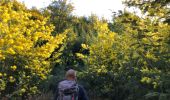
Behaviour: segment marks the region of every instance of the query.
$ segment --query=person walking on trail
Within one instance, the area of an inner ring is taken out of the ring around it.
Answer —
[[[66,79],[60,82],[59,81],[56,97],[55,95],[55,100],[88,100],[87,95],[83,87],[77,84],[76,79],[76,71],[72,69],[71,69],[67,71],[65,76],[66,78]]]

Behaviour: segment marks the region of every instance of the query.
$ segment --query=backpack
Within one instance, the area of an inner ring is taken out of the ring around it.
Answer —
[[[78,100],[78,94],[79,88],[78,90],[78,85],[75,81],[65,80],[61,82],[60,82],[58,86],[59,93],[57,94],[59,95],[57,100]]]

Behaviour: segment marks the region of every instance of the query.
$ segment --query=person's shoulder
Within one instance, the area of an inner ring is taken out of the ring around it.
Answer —
[[[58,86],[59,85],[63,83],[66,79],[62,79],[58,81],[56,85]]]
[[[62,79],[57,82],[58,83],[60,83],[66,80],[67,79]]]
[[[83,85],[78,84],[78,87],[80,91],[84,91],[84,89]]]
[[[79,84],[78,85],[79,88],[83,88],[83,86]]]

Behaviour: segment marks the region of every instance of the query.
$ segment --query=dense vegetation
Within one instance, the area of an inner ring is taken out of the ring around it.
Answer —
[[[73,5],[66,0],[58,0],[53,2],[46,8],[38,10],[36,8],[28,9],[22,4],[15,0],[1,0],[0,3],[0,81],[0,99],[5,98],[15,99],[18,98],[26,99],[32,96],[43,94],[47,94],[52,91],[55,93],[57,82],[64,78],[64,74],[67,69],[72,68],[78,71],[78,82],[84,86],[90,98],[96,100],[100,99],[103,100],[170,100],[170,19],[170,0],[125,0],[124,3],[127,7],[133,7],[138,8],[141,13],[140,15],[126,10],[113,13],[113,20],[108,22],[106,19],[100,19],[94,15],[87,17],[78,17],[71,14],[74,8]]]

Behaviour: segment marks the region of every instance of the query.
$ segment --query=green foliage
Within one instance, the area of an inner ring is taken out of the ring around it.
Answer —
[[[94,26],[98,27],[98,37],[94,39],[92,43],[89,45],[89,49],[90,53],[87,57],[82,56],[88,66],[88,70],[84,72],[86,82],[88,80],[92,86],[93,87],[89,86],[94,93],[100,96],[106,96],[111,99],[112,97],[116,100],[143,100],[145,99],[144,95],[148,92],[154,91],[160,93],[160,95],[163,94],[169,95],[169,92],[165,92],[169,90],[169,86],[167,79],[162,78],[166,76],[168,79],[170,70],[169,65],[170,65],[169,58],[169,40],[170,26],[166,23],[164,23],[158,19],[150,19],[150,17],[141,18],[132,13],[125,11],[114,18],[113,26],[117,32],[121,33],[116,34],[112,37],[108,34],[109,30],[108,29],[104,29],[104,25],[99,24]],[[116,94],[121,93],[121,96]],[[163,88],[167,86],[168,88]],[[168,98],[167,96],[163,98]]]
[[[55,0],[57,1],[53,1],[52,4],[50,4],[47,8],[48,13],[49,11],[50,17],[50,22],[55,26],[54,33],[53,32],[54,36],[56,33],[61,33],[65,31],[63,30],[70,28],[71,25],[73,24],[74,20],[73,16],[71,14],[73,10],[73,8],[74,8],[70,2],[69,4],[67,0]]]

